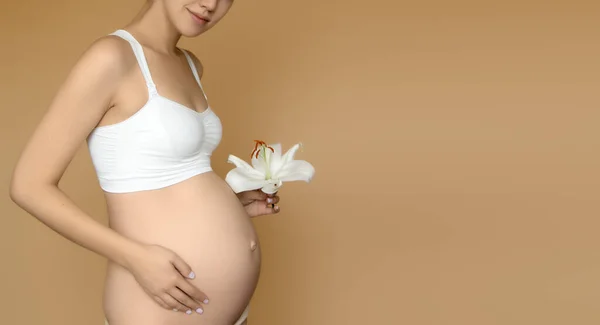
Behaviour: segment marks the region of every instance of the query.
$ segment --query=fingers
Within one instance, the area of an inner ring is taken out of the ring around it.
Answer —
[[[263,200],[267,198],[268,194],[264,193],[262,190],[258,189],[257,190],[251,191],[249,193],[249,197],[254,200]]]
[[[180,278],[164,295],[163,300],[173,309],[184,311],[188,314],[192,314],[193,310],[200,315],[204,312],[200,302],[208,303],[208,299],[206,295],[185,279]],[[190,266],[180,257],[175,253],[172,258],[172,263],[182,276],[189,279],[194,279],[195,275]]]
[[[194,279],[195,278],[195,274],[187,263],[177,255],[174,255],[173,260],[172,258],[172,263],[174,266],[180,273],[183,276],[190,279]]]
[[[267,198],[267,194],[263,192],[259,189],[255,190],[252,190],[239,193],[238,192],[238,197],[242,203],[243,204],[245,205],[253,202],[254,201],[262,201],[266,199]]]
[[[279,196],[275,196],[271,197],[268,197],[266,200],[267,204],[275,204],[279,202],[280,200]]]
[[[177,287],[185,294],[198,303],[201,302],[208,305],[209,301],[207,295],[200,290],[195,286],[188,281],[184,279],[182,279],[182,280],[178,282]]]
[[[167,306],[167,310],[168,309],[175,311],[180,311],[185,312],[192,309],[177,300],[167,293],[166,293],[161,297],[162,301],[164,301]],[[190,314],[192,313],[187,313]]]
[[[172,309],[175,307],[172,307],[168,304],[164,302],[164,300],[157,296],[153,296],[154,300],[162,307],[166,309]]]
[[[278,205],[276,205],[280,200],[279,196],[274,196],[266,199],[267,205],[267,213],[277,213],[281,210],[280,209]]]
[[[273,205],[268,205],[265,209],[266,211],[262,214],[272,214],[279,213],[280,211],[280,207],[278,205],[272,204]]]
[[[173,288],[167,293],[171,296],[176,300],[183,305],[187,307],[186,312],[187,314],[191,314],[192,310],[201,315],[204,311],[200,303],[196,301],[190,297],[178,288]]]

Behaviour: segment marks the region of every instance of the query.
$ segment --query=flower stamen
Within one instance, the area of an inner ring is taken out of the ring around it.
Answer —
[[[267,148],[271,150],[274,154],[274,149],[270,146],[268,146],[266,142],[259,140],[254,140],[255,144],[254,150],[253,150],[251,154],[251,158],[254,157],[257,159],[258,159],[261,152],[264,152],[265,148]],[[256,156],[255,154],[256,152]]]

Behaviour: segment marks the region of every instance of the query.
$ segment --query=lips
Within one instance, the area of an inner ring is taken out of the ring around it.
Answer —
[[[206,22],[210,22],[210,19],[207,17],[193,12],[189,10],[188,10],[191,14],[197,18],[197,19],[202,20]]]

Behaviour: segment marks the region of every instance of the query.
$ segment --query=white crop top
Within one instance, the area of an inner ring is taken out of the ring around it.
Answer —
[[[101,187],[105,192],[120,193],[157,189],[172,185],[202,173],[212,171],[210,156],[220,142],[222,135],[222,126],[219,118],[209,106],[205,111],[199,112],[160,95],[152,79],[141,45],[129,32],[121,29],[111,33],[128,41],[132,47],[147,85],[149,94],[148,101],[135,113],[125,120],[111,125],[97,126],[89,135],[87,140],[91,158]],[[189,54],[183,50],[195,78],[204,94],[196,68]]]

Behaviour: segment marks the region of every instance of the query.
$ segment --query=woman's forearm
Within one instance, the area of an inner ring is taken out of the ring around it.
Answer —
[[[95,220],[78,208],[70,198],[56,186],[50,185],[28,187],[19,189],[13,186],[10,193],[12,199],[17,205],[56,232],[69,240],[110,260],[126,268],[131,257],[135,255],[140,246],[140,244],[119,234]]]

